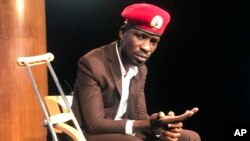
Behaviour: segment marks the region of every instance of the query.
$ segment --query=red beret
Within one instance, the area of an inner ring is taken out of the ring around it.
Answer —
[[[170,20],[170,14],[166,11],[154,5],[145,3],[140,3],[138,4],[134,4],[129,6],[124,9],[121,15],[127,20],[124,22],[149,33],[161,36]]]

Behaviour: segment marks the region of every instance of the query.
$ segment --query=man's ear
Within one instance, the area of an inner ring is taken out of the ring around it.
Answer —
[[[119,31],[119,35],[120,39],[123,39],[124,35],[125,31],[126,33],[127,28],[125,26],[121,26]]]
[[[123,39],[123,34],[122,30],[119,30],[119,36],[120,40]]]

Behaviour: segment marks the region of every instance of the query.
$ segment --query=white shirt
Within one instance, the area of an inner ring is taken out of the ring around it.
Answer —
[[[129,95],[129,89],[131,77],[132,79],[138,72],[138,68],[137,66],[133,66],[129,68],[128,73],[125,69],[121,61],[121,59],[119,53],[117,43],[116,45],[116,50],[120,66],[121,70],[122,84],[122,92],[119,107],[117,114],[115,118],[115,120],[121,120],[123,116],[126,112],[127,108],[127,102]],[[134,135],[133,130],[132,132],[133,122],[135,120],[127,120],[126,125],[125,131],[127,135]]]

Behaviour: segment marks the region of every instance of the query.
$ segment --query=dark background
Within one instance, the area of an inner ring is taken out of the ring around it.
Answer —
[[[124,22],[120,15],[124,7],[137,2],[146,2],[155,4],[163,8],[168,10],[172,17],[171,21],[162,37],[157,50],[147,63],[149,69],[149,73],[145,91],[147,98],[149,113],[157,112],[161,110],[165,112],[172,110],[179,114],[195,106],[199,107],[200,111],[192,118],[184,122],[185,128],[189,128],[195,130],[200,133],[203,141],[212,141],[233,139],[231,131],[240,126],[246,127],[250,125],[250,98],[249,94],[250,78],[250,52],[249,35],[250,15],[247,0],[231,1],[222,0],[218,1],[208,0],[148,0],[143,1],[135,0],[46,0],[47,43],[47,50],[55,55],[55,59],[52,64],[63,87],[66,93],[70,92],[69,84],[72,90],[73,88],[77,66],[77,62],[79,58],[88,51],[94,48],[111,42],[118,39],[118,34],[119,28]],[[51,94],[58,93],[50,77],[49,90]]]

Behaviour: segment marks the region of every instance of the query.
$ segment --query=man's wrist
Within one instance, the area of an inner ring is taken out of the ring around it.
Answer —
[[[151,129],[150,122],[150,120],[135,120],[133,124],[133,132],[139,132],[146,129]]]
[[[150,126],[152,130],[154,130],[160,128],[162,124],[161,121],[161,120],[152,119],[151,121],[150,119]]]

